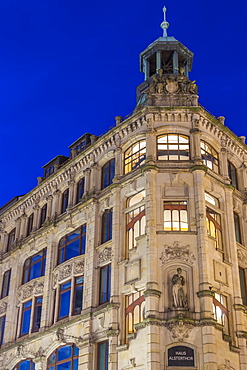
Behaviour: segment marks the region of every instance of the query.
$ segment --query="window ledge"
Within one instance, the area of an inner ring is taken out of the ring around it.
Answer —
[[[197,235],[197,232],[195,231],[169,231],[159,230],[161,231],[156,231],[156,234],[171,234],[186,235]]]

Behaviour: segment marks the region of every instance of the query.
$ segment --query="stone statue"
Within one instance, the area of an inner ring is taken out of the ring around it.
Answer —
[[[173,306],[177,308],[181,307],[185,307],[186,305],[185,299],[185,295],[183,287],[185,284],[185,280],[183,276],[181,275],[182,271],[181,267],[177,269],[177,274],[175,274],[172,278],[172,284],[173,284],[172,288],[172,292]]]

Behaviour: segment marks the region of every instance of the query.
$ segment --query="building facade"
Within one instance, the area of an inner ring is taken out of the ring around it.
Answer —
[[[246,284],[247,252],[247,148],[242,137],[238,137],[224,125],[224,117],[216,118],[198,103],[197,85],[188,78],[192,67],[193,53],[173,37],[167,37],[168,22],[161,23],[165,34],[150,45],[140,56],[141,71],[145,73],[145,80],[137,89],[137,105],[132,115],[126,120],[116,116],[116,126],[101,137],[86,133],[70,146],[71,157],[58,156],[44,166],[44,176],[38,179],[38,186],[25,195],[15,198],[0,209],[1,233],[0,368],[4,370],[105,370],[150,369],[247,370],[247,307]]]

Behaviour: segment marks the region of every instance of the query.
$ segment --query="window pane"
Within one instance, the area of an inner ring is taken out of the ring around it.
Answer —
[[[242,299],[244,305],[247,305],[246,288],[246,284],[245,273],[244,269],[240,268],[239,269],[240,283]]]
[[[70,344],[69,346],[65,346],[60,348],[59,350],[58,348],[58,361],[64,360],[68,358],[71,358],[72,354],[72,348]]]
[[[80,239],[78,239],[68,245],[67,248],[66,260],[70,260],[69,259],[79,255],[80,253]]]
[[[31,312],[31,308],[27,309],[27,310],[23,312],[22,319],[21,335],[27,334],[29,332],[30,324]],[[23,304],[23,308],[24,310],[24,306]]]
[[[4,342],[4,336],[5,328],[6,316],[4,316],[0,318],[0,344],[1,346]]]
[[[4,274],[2,286],[2,291],[1,298],[3,298],[7,296],[8,296],[9,292],[10,279],[11,275],[11,270],[9,270],[4,273]]]
[[[82,309],[82,305],[83,291],[83,286],[78,286],[80,287],[76,287],[75,292],[75,304],[74,311],[75,313],[79,313]]]
[[[36,264],[31,266],[30,271],[30,280],[32,280],[33,279],[41,276],[42,261],[41,261],[37,263]]]

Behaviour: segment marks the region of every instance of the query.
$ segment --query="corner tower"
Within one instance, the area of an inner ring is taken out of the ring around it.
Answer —
[[[189,73],[192,69],[193,57],[194,54],[184,45],[173,37],[167,36],[167,31],[169,24],[166,20],[166,7],[163,8],[164,16],[164,21],[160,24],[163,31],[163,37],[160,37],[148,46],[140,55],[140,70],[145,76],[145,81],[137,87],[137,103],[136,110],[142,109],[145,106],[198,106],[197,86],[194,81],[189,80]]]

